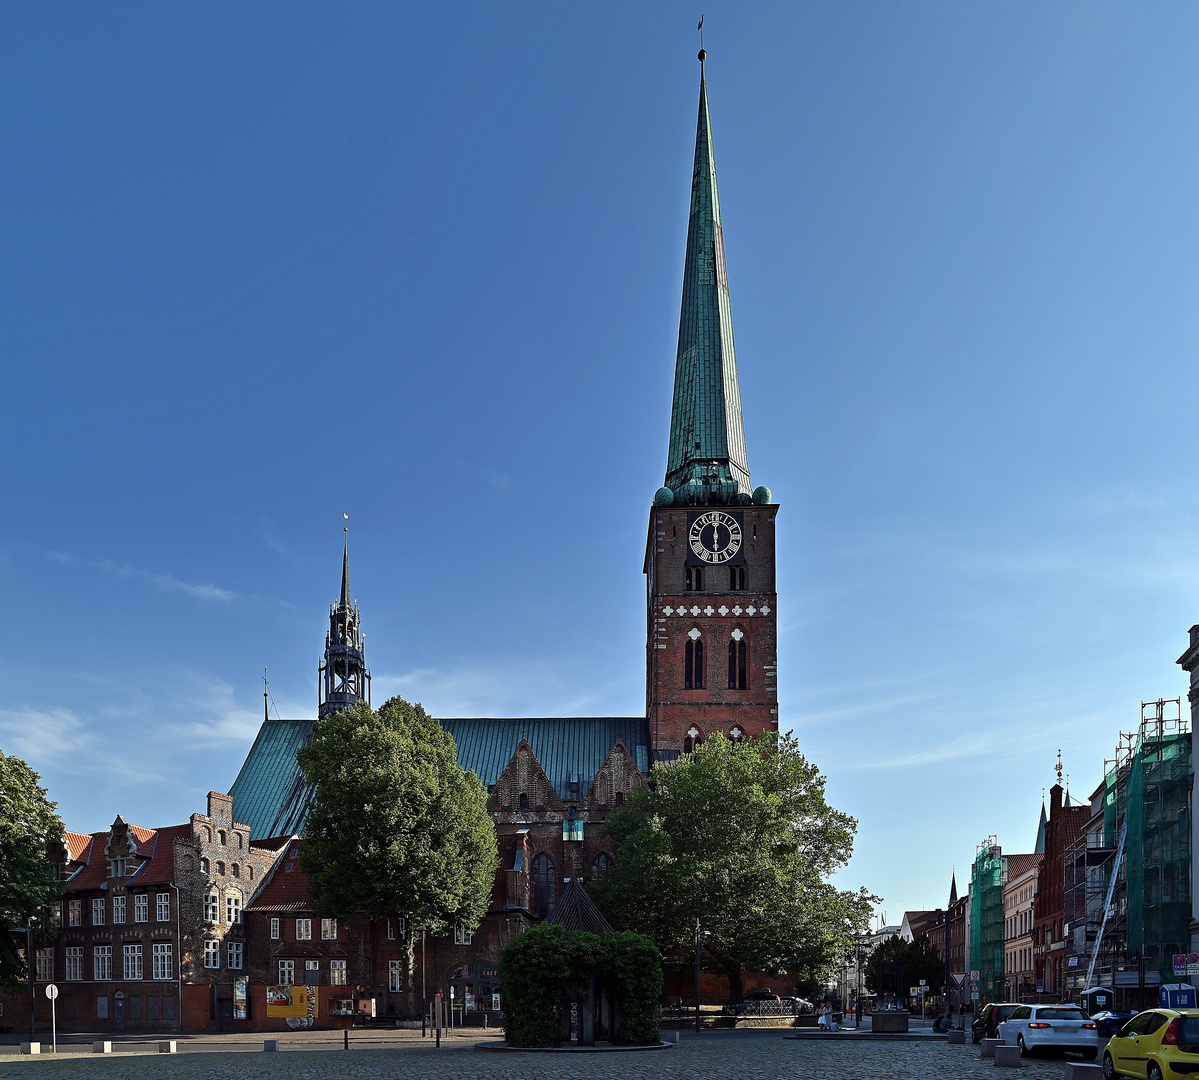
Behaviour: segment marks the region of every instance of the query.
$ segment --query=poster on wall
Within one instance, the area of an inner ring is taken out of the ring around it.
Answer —
[[[267,1018],[283,1018],[290,1029],[314,1028],[317,1000],[317,988],[304,986],[276,986],[267,988]]]
[[[247,1019],[248,1015],[247,994],[248,978],[243,977],[235,979],[234,985],[233,1014],[234,1019]]]

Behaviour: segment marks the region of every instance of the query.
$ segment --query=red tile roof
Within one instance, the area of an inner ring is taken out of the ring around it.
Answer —
[[[1031,854],[1015,854],[1007,856],[1009,880],[1014,880],[1041,863],[1045,856],[1039,852]]]
[[[78,860],[81,854],[91,842],[92,838],[89,834],[78,833],[67,830],[64,833],[64,843],[71,861]]]
[[[311,910],[311,905],[307,897],[308,882],[299,865],[299,852],[303,842],[295,838],[288,849],[275,863],[260,890],[247,906],[247,910],[270,911],[298,911]]]
[[[169,883],[174,877],[174,840],[179,837],[191,837],[191,824],[165,827],[155,830],[133,825],[129,826],[138,854],[149,858],[127,882],[132,885]],[[87,836],[83,834],[68,833],[68,843],[73,853],[74,860],[86,864],[68,880],[68,889],[79,891],[101,888],[108,879],[108,866],[103,854],[111,832],[104,830]]]

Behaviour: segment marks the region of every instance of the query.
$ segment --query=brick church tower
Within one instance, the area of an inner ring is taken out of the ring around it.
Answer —
[[[647,579],[647,715],[655,760],[670,760],[718,730],[735,739],[777,729],[777,600],[775,578],[775,521],[778,508],[766,487],[751,488],[745,445],[717,185],[701,49],[700,97],[667,470],[651,511],[644,568]]]

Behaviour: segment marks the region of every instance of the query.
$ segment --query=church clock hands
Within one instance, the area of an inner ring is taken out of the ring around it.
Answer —
[[[741,526],[733,516],[719,511],[710,511],[696,517],[689,530],[689,544],[694,555],[705,563],[718,564],[727,562],[737,554],[741,545]]]

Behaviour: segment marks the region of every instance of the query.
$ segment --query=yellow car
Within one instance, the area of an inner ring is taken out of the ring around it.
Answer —
[[[1115,1080],[1119,1077],[1133,1077],[1142,1080],[1173,1080],[1191,1074],[1199,1074],[1199,1010],[1176,1010],[1160,1008],[1142,1012],[1132,1018],[1108,1043],[1103,1055],[1103,1073],[1106,1080]]]

